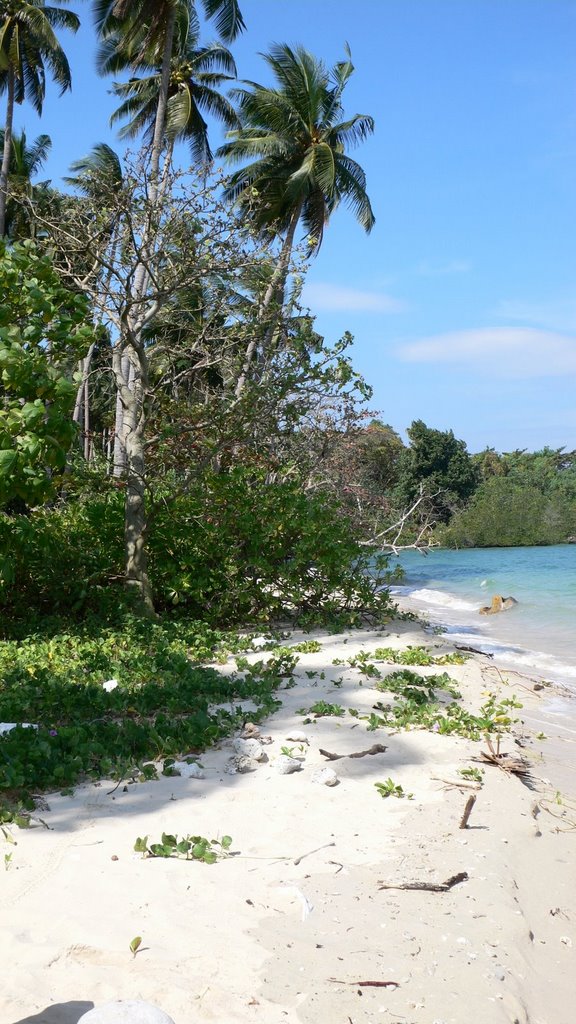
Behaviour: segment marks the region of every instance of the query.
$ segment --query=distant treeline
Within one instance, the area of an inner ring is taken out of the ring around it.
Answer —
[[[412,541],[427,523],[427,537],[445,546],[464,547],[543,545],[566,543],[576,539],[576,452],[546,447],[539,451],[517,450],[500,454],[491,447],[470,455],[464,441],[457,439],[452,431],[441,431],[430,428],[421,420],[414,421],[408,431],[409,445],[404,445],[398,434],[389,426],[375,420],[356,439],[353,461],[362,480],[366,494],[375,502],[377,497],[387,505],[390,523],[394,522],[422,496],[421,501],[404,528],[403,543]]]

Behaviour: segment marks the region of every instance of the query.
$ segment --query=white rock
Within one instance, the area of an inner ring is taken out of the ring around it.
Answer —
[[[174,1024],[173,1019],[160,1009],[144,1001],[123,1000],[106,1003],[89,1011],[80,1018],[77,1024]]]
[[[111,692],[118,687],[118,680],[114,678],[105,681],[102,685],[103,689],[107,692]]]
[[[290,741],[302,743],[308,745],[309,743],[309,739],[306,733],[302,731],[293,731],[285,738]]]
[[[302,766],[301,762],[299,760],[288,755],[280,755],[275,762],[275,767],[278,774],[290,774],[301,770]]]
[[[327,766],[316,771],[313,775],[311,781],[315,783],[331,787],[337,785],[340,781],[335,771]]]
[[[179,772],[182,777],[186,778],[201,779],[205,779],[205,774],[202,768],[195,762],[190,763],[178,761],[174,763],[173,768]]]
[[[237,754],[259,761],[264,759],[264,752],[261,743],[256,739],[252,738],[246,739],[238,738],[234,740],[233,746]]]
[[[19,726],[23,728],[33,728],[38,729],[38,725],[34,724],[26,723],[0,723],[0,735],[7,733]]]

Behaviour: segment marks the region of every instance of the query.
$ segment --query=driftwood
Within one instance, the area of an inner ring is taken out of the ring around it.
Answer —
[[[530,766],[526,760],[508,753],[500,752],[500,736],[497,740],[496,750],[489,736],[485,737],[488,748],[488,752],[484,751],[480,751],[480,756],[474,760],[497,766],[506,773],[513,774],[523,778],[530,778]]]
[[[331,842],[307,852],[301,855],[297,858],[293,860],[293,864],[297,867],[303,859],[311,855],[324,849],[337,846],[335,842]],[[276,859],[281,859],[279,858],[273,858]]]
[[[467,652],[475,654],[479,654],[485,657],[492,659],[495,656],[491,653],[482,651],[474,647],[466,645],[454,644],[455,649],[460,651]]]
[[[468,821],[475,803],[476,801],[476,795],[471,795],[468,799],[466,803],[464,811],[460,823],[459,828],[464,829],[468,827]]]
[[[331,761],[346,758],[361,758],[368,755],[373,755],[383,753],[387,750],[387,746],[380,744],[374,744],[371,748],[345,755],[333,753],[323,749],[319,749],[319,753]]]
[[[381,988],[391,987],[398,988],[400,983],[393,981],[379,981],[375,980],[359,981],[346,981],[334,978],[329,978],[328,981],[334,983],[359,987],[376,987]]]
[[[379,889],[416,890],[435,892],[444,892],[448,891],[454,886],[469,879],[467,872],[461,872],[449,878],[443,883],[438,883],[416,882],[393,885],[395,884],[380,883]]]

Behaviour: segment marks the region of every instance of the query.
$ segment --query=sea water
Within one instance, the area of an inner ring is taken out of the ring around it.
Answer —
[[[493,655],[501,662],[527,674],[563,683],[576,692],[576,544],[540,547],[494,548],[451,550],[434,548],[425,556],[414,550],[402,552],[397,558],[405,573],[402,584],[391,589],[431,623],[444,626],[456,642],[467,643]],[[493,595],[512,596],[519,603],[510,609],[491,616],[479,615],[480,606],[490,605]]]

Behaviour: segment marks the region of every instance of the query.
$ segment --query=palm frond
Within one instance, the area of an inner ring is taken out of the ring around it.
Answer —
[[[217,31],[222,39],[228,42],[233,42],[237,37],[246,28],[237,0],[203,0],[203,6],[205,14],[208,19],[215,19],[216,27]]]

